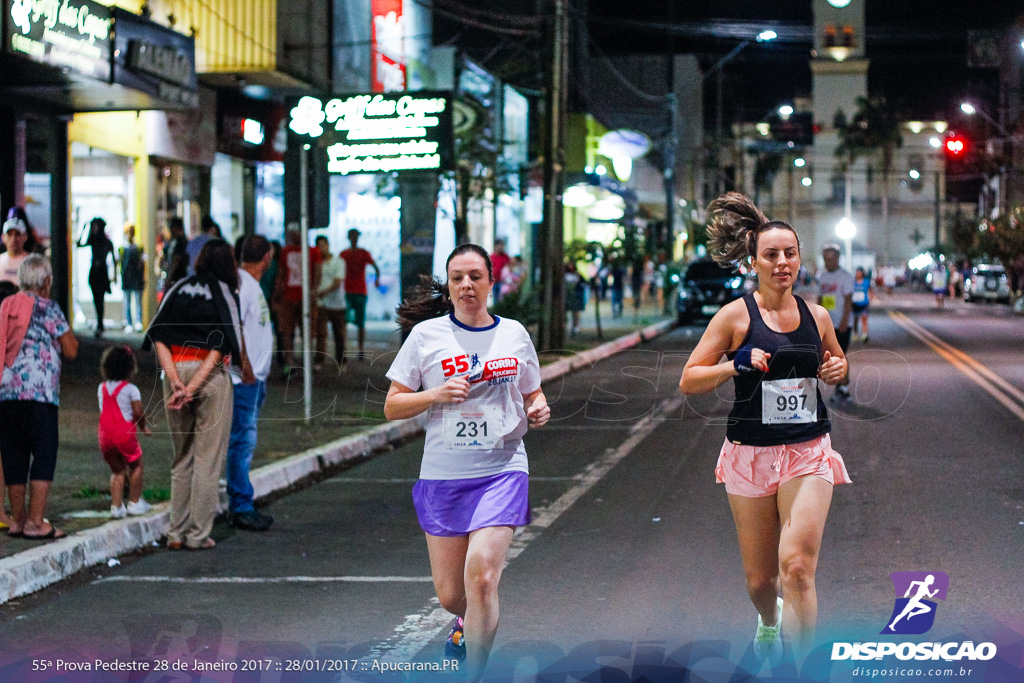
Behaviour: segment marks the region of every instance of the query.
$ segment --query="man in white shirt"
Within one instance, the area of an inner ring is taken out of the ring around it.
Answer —
[[[840,250],[837,244],[827,244],[823,249],[824,269],[818,275],[819,292],[818,303],[828,311],[834,326],[837,339],[844,354],[847,352],[851,338],[852,300],[854,288],[854,278],[852,274],[839,266]],[[849,383],[849,369],[847,374],[835,390],[835,397],[844,400],[850,400],[850,393],[847,387]]]
[[[274,519],[257,511],[253,504],[254,491],[249,478],[250,467],[257,440],[257,426],[259,413],[266,395],[266,381],[270,372],[274,341],[268,304],[259,286],[259,280],[271,265],[272,253],[268,240],[258,234],[246,237],[241,249],[241,266],[239,270],[239,308],[245,352],[242,377],[232,374],[234,405],[226,468],[229,505],[229,523],[235,528],[252,531],[266,531]]]
[[[7,251],[0,255],[0,279],[19,285],[18,270],[22,262],[27,258],[28,254],[24,247],[27,240],[27,225],[19,218],[15,217],[8,220],[3,224],[3,242]]]
[[[346,274],[346,265],[343,259],[332,256],[327,236],[319,236],[316,240],[316,245],[322,257],[319,283],[316,292],[316,299],[318,307],[317,320],[317,352],[315,369],[320,370],[328,357],[326,353],[327,330],[328,322],[332,326],[335,348],[335,360],[340,368],[344,361],[346,322],[346,302],[342,287]]]

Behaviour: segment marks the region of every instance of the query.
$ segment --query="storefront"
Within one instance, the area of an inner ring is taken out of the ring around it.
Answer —
[[[347,231],[354,228],[362,232],[358,244],[372,253],[381,272],[379,286],[374,290],[372,269],[367,276],[368,288],[367,318],[391,319],[402,295],[402,289],[418,283],[418,276],[433,271],[438,230],[438,215],[445,202],[439,200],[440,174],[454,169],[451,93],[423,92],[408,93],[366,94],[322,100],[304,96],[289,111],[290,147],[297,150],[307,143],[319,149],[311,158],[326,168],[315,168],[315,173],[329,172],[329,214],[325,222],[314,222],[310,240],[321,233],[327,236],[335,254],[348,247]],[[297,164],[289,163],[287,182],[293,184],[288,196],[299,197]],[[289,222],[298,223],[298,210],[289,208]]]
[[[211,214],[227,237],[236,239],[244,234],[261,234],[272,240],[284,241],[284,155],[286,148],[285,107],[277,102],[252,99],[231,91],[220,91],[218,95],[217,134],[217,154],[212,171],[211,196]]]
[[[26,4],[18,0],[3,0],[5,21],[0,67],[6,75],[0,90],[0,130],[0,205],[5,212],[13,205],[24,206],[41,240],[46,243],[54,268],[54,296],[77,325],[95,316],[86,279],[91,257],[90,250],[77,247],[82,228],[94,217],[102,217],[115,247],[122,246],[126,224],[135,225],[139,242],[149,256],[156,253],[157,229],[170,213],[193,213],[185,203],[198,201],[207,186],[197,168],[213,163],[202,158],[203,130],[210,129],[208,150],[213,148],[212,101],[209,127],[203,125],[195,67],[194,39],[125,11],[87,0]],[[107,318],[112,325],[121,322],[121,294],[115,285],[108,299]],[[147,283],[147,311],[153,310],[155,288],[152,276]]]

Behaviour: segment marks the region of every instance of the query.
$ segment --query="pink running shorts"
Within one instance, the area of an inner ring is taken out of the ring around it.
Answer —
[[[795,478],[811,475],[817,476],[834,485],[852,483],[841,455],[833,450],[829,433],[812,440],[799,443],[764,447],[734,444],[726,440],[721,451],[716,468],[716,479],[718,483],[724,483],[727,493],[752,498],[774,495],[780,486]]]

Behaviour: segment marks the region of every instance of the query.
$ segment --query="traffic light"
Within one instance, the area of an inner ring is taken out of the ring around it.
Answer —
[[[946,156],[951,159],[963,159],[966,155],[968,148],[967,140],[961,135],[954,133],[950,133],[945,140],[945,144]]]

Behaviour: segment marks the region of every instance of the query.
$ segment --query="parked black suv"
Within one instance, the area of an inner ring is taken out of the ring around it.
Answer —
[[[699,319],[709,319],[726,304],[743,296],[747,290],[747,278],[735,268],[722,266],[711,260],[701,260],[689,264],[681,278],[677,296],[677,312],[680,325],[688,325]]]

